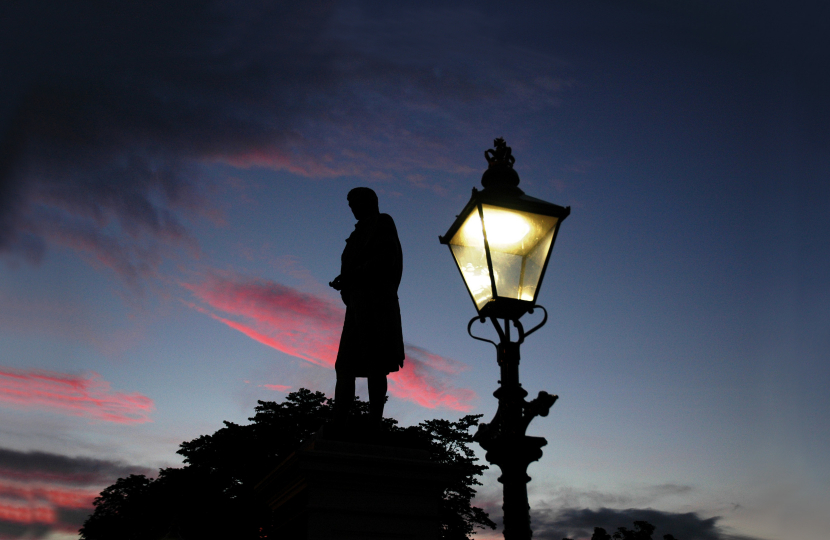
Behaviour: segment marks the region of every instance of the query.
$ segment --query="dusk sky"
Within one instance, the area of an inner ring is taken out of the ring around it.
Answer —
[[[327,283],[339,273],[340,255],[355,222],[345,199],[351,187],[370,186],[396,223],[405,256],[400,296],[407,361],[391,381],[386,414],[409,426],[427,419],[495,414],[498,370],[492,346],[468,338],[465,325],[476,312],[447,248],[438,242],[479,183],[494,137],[507,139],[525,193],[573,209],[560,230],[539,298],[551,320],[522,346],[521,381],[532,397],[541,389],[561,396],[548,417],[535,419],[528,433],[548,438],[543,457],[529,469],[534,539],[589,538],[594,525],[612,529],[644,518],[681,540],[818,540],[830,532],[830,8],[806,3],[672,0],[548,2],[202,1],[53,2],[30,0],[0,6],[0,538],[74,539],[98,492],[121,476],[181,465],[178,443],[218,430],[224,420],[247,424],[257,400],[277,401],[303,387],[333,395],[335,359],[345,307]],[[499,521],[501,488],[491,467],[476,500]],[[501,538],[499,530],[482,532],[478,539]]]

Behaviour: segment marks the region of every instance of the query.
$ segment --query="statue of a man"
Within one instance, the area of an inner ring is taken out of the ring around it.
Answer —
[[[347,198],[354,217],[358,220],[341,257],[341,274],[329,284],[339,291],[346,306],[346,315],[335,367],[337,378],[335,393],[335,423],[340,429],[344,426],[355,396],[355,377],[368,377],[370,417],[373,426],[378,426],[382,418],[387,389],[387,374],[400,370],[405,357],[397,292],[402,274],[402,251],[393,219],[388,215],[379,213],[377,194],[369,188],[359,187],[349,191]]]

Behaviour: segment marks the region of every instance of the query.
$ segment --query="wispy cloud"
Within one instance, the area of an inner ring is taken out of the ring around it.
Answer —
[[[229,274],[215,274],[196,284],[182,284],[199,300],[212,309],[237,319],[231,319],[199,306],[193,306],[230,327],[265,345],[324,367],[333,367],[344,315],[343,309],[327,299],[302,292],[275,282],[257,279],[249,279]]]
[[[187,302],[191,307],[265,345],[323,367],[334,368],[345,311],[342,306],[326,298],[301,292],[276,282],[233,275],[216,273],[199,282],[183,284],[201,304]],[[390,375],[390,395],[430,408],[443,407],[463,411],[469,410],[476,395],[474,391],[453,386],[447,382],[448,375],[454,375],[466,369],[465,365],[410,344],[405,344],[406,357],[403,369]]]
[[[398,372],[389,376],[391,395],[414,402],[422,406],[429,408],[440,406],[465,412],[471,410],[471,403],[477,396],[472,389],[459,388],[446,384],[447,374],[454,374],[464,370],[467,366],[456,361],[430,353],[419,347],[405,344],[406,358],[404,368]]]
[[[165,258],[176,256],[182,248],[198,249],[189,224],[200,216],[218,219],[199,167],[223,162],[238,167],[267,167],[315,178],[350,176],[403,181],[439,190],[428,178],[435,171],[463,178],[480,171],[483,160],[472,168],[459,150],[460,140],[490,143],[493,123],[555,105],[564,82],[556,72],[556,61],[537,52],[506,50],[492,34],[492,18],[481,9],[410,7],[383,14],[321,0],[300,4],[251,1],[244,6],[198,0],[186,4],[130,1],[115,11],[100,4],[72,10],[55,0],[35,0],[10,10],[0,23],[0,34],[15,51],[15,62],[5,63],[0,116],[0,251],[37,263],[49,245],[72,249],[136,287],[146,278],[157,275]]]
[[[288,385],[268,384],[263,384],[261,386],[270,390],[282,392],[285,392],[291,389],[292,387]]]
[[[153,400],[139,393],[127,393],[112,391],[108,382],[103,380],[99,374],[93,372],[83,375],[76,375],[40,370],[23,370],[8,368],[0,368],[0,404],[27,409],[41,409],[95,420],[126,424],[142,423],[151,421],[149,415],[154,409]]]
[[[0,498],[11,498],[28,501],[34,500],[41,501],[56,506],[72,508],[90,508],[94,499],[100,491],[93,489],[77,489],[44,485],[32,484],[0,480]]]
[[[5,521],[17,524],[40,524],[51,525],[55,523],[57,519],[57,515],[54,509],[50,506],[42,504],[26,502],[0,502],[0,522]]]
[[[119,462],[81,457],[73,457],[42,452],[22,452],[0,447],[0,536],[15,538],[38,538],[55,531],[71,533],[77,532],[84,519],[93,511],[92,502],[104,487],[118,478],[132,474],[152,474],[152,470],[142,467],[130,466]]]

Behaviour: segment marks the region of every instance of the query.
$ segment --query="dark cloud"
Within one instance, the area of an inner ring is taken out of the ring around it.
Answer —
[[[589,540],[595,527],[601,527],[611,534],[620,527],[633,528],[634,521],[647,521],[656,527],[654,535],[655,540],[662,539],[665,534],[671,534],[681,540],[761,540],[754,537],[736,535],[727,527],[720,524],[721,516],[705,518],[696,512],[667,512],[651,508],[653,501],[667,497],[687,495],[695,489],[685,484],[666,483],[630,489],[629,494],[619,495],[597,491],[581,491],[570,488],[549,492],[549,499],[535,503],[531,508],[531,525],[534,538],[545,540],[561,540],[566,537],[578,540]],[[503,530],[503,494],[499,491],[478,493],[475,504],[487,511],[498,526],[499,530]],[[620,505],[616,508],[608,508],[609,504]]]
[[[655,496],[676,495],[687,494],[695,489],[688,485],[671,483],[655,485],[652,489]]]
[[[92,512],[92,508],[86,509],[77,509],[59,508],[57,512],[57,521],[61,524],[58,528],[72,532],[77,532]]]
[[[213,2],[125,2],[116,7],[96,1],[67,6],[58,2],[35,2],[4,8],[3,50],[15,50],[14,60],[4,58],[4,108],[0,117],[0,250],[17,253],[32,261],[38,260],[48,242],[80,250],[132,283],[157,271],[165,246],[193,245],[182,216],[199,212],[203,201],[195,163],[199,160],[266,152],[263,148],[285,136],[291,109],[286,102],[302,98],[302,88],[325,77],[325,69],[317,69],[308,45],[326,12],[324,3],[305,2],[300,10],[273,3],[257,3],[256,9],[241,10]],[[249,39],[259,40],[255,48]]]
[[[32,538],[36,539],[44,537],[51,532],[52,528],[48,525],[42,524],[18,523],[6,521],[0,519],[0,538],[4,539],[19,538]]]
[[[573,67],[558,57],[621,65],[618,71],[652,73],[656,57],[694,72],[696,68],[677,60],[693,50],[731,56],[778,77],[779,66],[787,66],[811,96],[824,96],[827,80],[812,67],[827,59],[826,34],[813,22],[796,32],[805,17],[752,3],[674,3],[668,8],[657,2],[530,3],[505,10],[498,2],[388,3],[365,1],[249,2],[128,0],[120,3],[36,1],[4,3],[0,26],[0,70],[4,75],[0,106],[0,252],[37,262],[50,244],[74,249],[133,284],[157,273],[163,260],[184,247],[197,250],[189,222],[211,211],[199,165],[220,162],[241,166],[264,166],[313,177],[356,175],[377,179],[395,178],[438,189],[433,173],[440,172],[444,182],[478,173],[464,156],[478,155],[494,135],[509,136],[518,156],[533,130],[516,126],[541,122],[539,113],[557,107],[564,89],[575,87]],[[780,21],[766,32],[768,20]]]
[[[37,451],[23,452],[0,447],[0,478],[5,478],[24,481],[40,481],[76,485],[90,485],[97,486],[114,482],[117,478],[135,474],[153,475],[154,471],[147,468],[128,465],[120,462],[81,457],[74,457]]]
[[[393,12],[320,0],[299,3],[255,1],[244,4],[194,0],[172,3],[141,0],[112,4],[38,1],[3,7],[0,48],[14,53],[3,58],[4,88],[0,108],[0,250],[37,262],[49,243],[77,250],[132,283],[154,274],[171,247],[195,246],[186,222],[206,208],[198,165],[217,161],[242,166],[268,166],[308,176],[366,175],[381,179],[396,171],[438,170],[467,173],[448,143],[518,109],[530,110],[555,104],[555,93],[564,84],[554,76],[549,58],[528,52],[510,61],[510,51],[494,47],[489,19],[474,9],[402,8]],[[478,145],[492,137],[489,130]]]
[[[749,537],[732,535],[718,525],[719,517],[703,518],[694,512],[684,513],[667,512],[651,509],[619,509],[601,508],[597,510],[589,509],[568,508],[560,511],[546,510],[532,511],[532,525],[535,538],[546,540],[561,540],[566,537],[571,538],[590,538],[595,527],[601,527],[610,533],[622,526],[632,530],[634,521],[646,521],[655,526],[654,538],[661,538],[666,534],[671,534],[682,540],[759,540]]]

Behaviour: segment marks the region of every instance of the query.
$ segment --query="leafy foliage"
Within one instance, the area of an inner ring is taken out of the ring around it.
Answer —
[[[205,435],[181,444],[178,453],[184,456],[185,468],[163,468],[155,481],[140,474],[122,478],[104,490],[94,502],[95,510],[79,531],[84,540],[142,540],[219,538],[257,539],[270,537],[268,513],[253,494],[253,486],[270,470],[284,459],[315,432],[333,415],[333,404],[323,393],[301,389],[288,395],[283,403],[259,401],[250,424],[240,425],[229,422],[212,435]],[[444,540],[467,540],[476,528],[495,527],[485,511],[470,505],[478,478],[486,467],[478,464],[468,444],[473,440],[469,431],[477,425],[480,416],[469,415],[455,422],[439,419],[427,421],[418,426],[399,428],[395,419],[383,418],[381,430],[406,435],[428,449],[432,460],[450,466],[451,475],[444,492],[441,513]],[[368,404],[357,399],[352,410],[357,417],[368,416]]]
[[[495,529],[495,524],[489,518],[487,513],[480,508],[471,506],[470,502],[475,494],[475,485],[482,485],[477,479],[487,467],[476,463],[472,449],[467,445],[473,440],[469,430],[476,426],[481,415],[468,415],[455,422],[439,419],[424,422],[417,427],[427,434],[431,443],[431,451],[432,459],[439,463],[450,465],[453,476],[445,491],[441,517],[444,529],[444,538],[463,540],[473,533],[476,526],[487,526]]]

